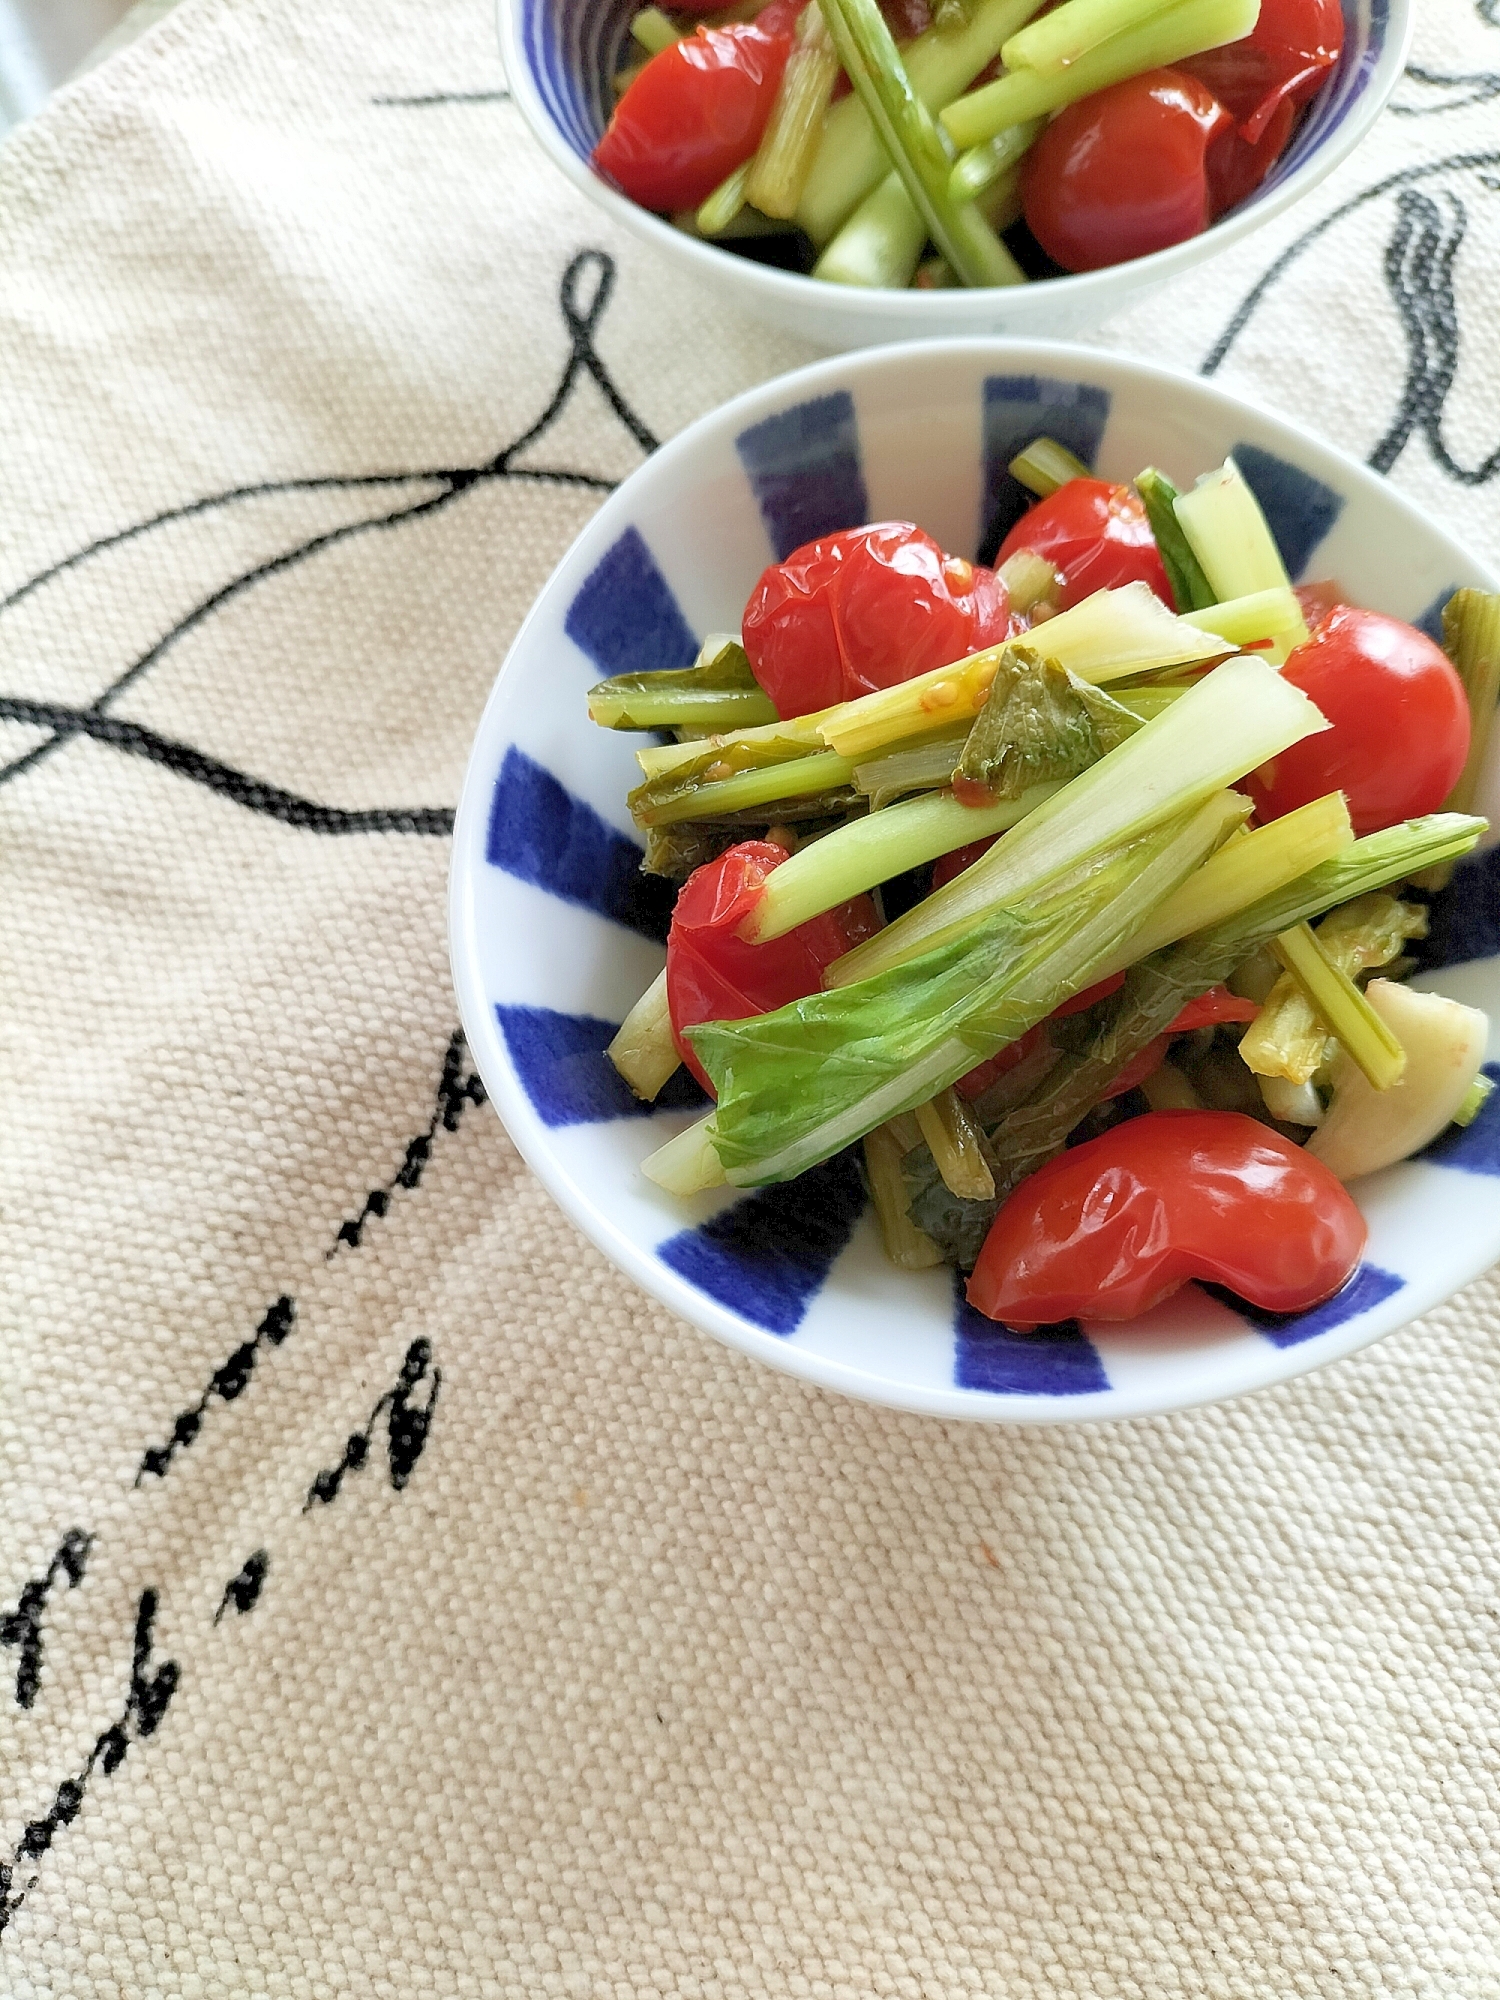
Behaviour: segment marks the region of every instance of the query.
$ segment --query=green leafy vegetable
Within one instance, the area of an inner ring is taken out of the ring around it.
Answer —
[[[590,718],[602,726],[617,729],[643,729],[663,727],[696,727],[708,731],[724,731],[775,722],[778,718],[773,704],[756,682],[743,646],[729,635],[713,635],[704,645],[692,668],[649,671],[611,678],[595,685],[587,696]]]
[[[1141,719],[1108,695],[1026,645],[1008,646],[986,701],[971,729],[955,774],[973,788],[984,788],[994,801],[1017,798],[1033,785],[1076,777],[1142,726]]]
[[[989,1135],[998,1162],[997,1194],[1002,1197],[1062,1148],[1072,1130],[1097,1102],[1119,1071],[1161,1033],[1187,1002],[1223,980],[1246,959],[1284,931],[1354,897],[1399,880],[1416,870],[1470,851],[1487,823],[1461,815],[1436,813],[1357,840],[1343,852],[1229,918],[1132,967],[1121,990],[1106,1005],[1107,1010],[1087,1050],[1066,1056],[1055,1065],[1030,1099],[1007,1114]]]
[[[1239,1046],[1242,1058],[1254,1073],[1299,1084],[1309,1082],[1327,1058],[1330,1028],[1291,972],[1280,974],[1256,1020],[1250,1024]],[[1330,912],[1316,931],[1317,940],[1337,968],[1349,979],[1386,967],[1402,956],[1407,941],[1427,934],[1427,915],[1420,906],[1403,902],[1386,892],[1377,892],[1360,897]]]
[[[1147,468],[1134,481],[1141,498],[1180,614],[1210,608],[1217,598],[1183,531],[1173,507],[1180,493],[1174,484],[1156,468]]]

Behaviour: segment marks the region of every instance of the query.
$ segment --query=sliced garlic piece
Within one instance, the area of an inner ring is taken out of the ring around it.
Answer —
[[[1382,1092],[1374,1089],[1342,1050],[1334,1068],[1332,1099],[1323,1122],[1307,1140],[1307,1151],[1322,1160],[1341,1180],[1348,1181],[1410,1156],[1443,1131],[1461,1106],[1482,1063],[1489,1031],[1486,1014],[1437,994],[1416,991],[1395,981],[1372,980],[1366,990],[1371,1006],[1401,1042],[1408,1059],[1401,1081]]]

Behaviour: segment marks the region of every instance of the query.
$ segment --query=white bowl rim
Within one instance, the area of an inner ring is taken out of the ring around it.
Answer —
[[[1360,1350],[1439,1305],[1492,1266],[1488,1254],[1454,1263],[1437,1279],[1410,1278],[1393,1297],[1312,1341],[1281,1349],[1268,1342],[1254,1376],[1237,1388],[1168,1395],[1143,1386],[1064,1398],[897,1384],[758,1328],[721,1306],[628,1237],[577,1186],[561,1163],[502,1051],[474,953],[465,946],[467,876],[461,862],[488,813],[494,761],[484,755],[508,700],[506,679],[554,587],[586,544],[628,522],[635,482],[667,476],[712,433],[737,434],[761,416],[848,382],[849,375],[918,365],[936,356],[991,362],[1013,374],[1068,366],[1107,371],[1158,389],[1182,389],[1254,418],[1309,455],[1332,463],[1351,488],[1410,518],[1452,554],[1455,575],[1471,574],[1481,587],[1500,591],[1500,578],[1383,478],[1300,425],[1258,402],[1183,371],[1076,342],[994,335],[909,341],[844,352],[788,371],[707,412],[657,449],[604,501],[560,559],[515,636],[480,716],[455,813],[448,896],[450,963],[464,1031],[480,1075],[506,1130],[527,1163],[572,1221],[626,1276],[689,1323],[781,1371],[877,1405],[947,1419],[1035,1424],[1125,1420],[1206,1405],[1293,1379]]]
[[[1048,295],[1077,316],[1096,298],[1098,321],[1122,304],[1121,290],[1154,287],[1231,245],[1305,195],[1349,155],[1384,108],[1406,66],[1415,29],[1415,9],[1410,0],[1387,0],[1391,33],[1356,105],[1324,146],[1269,196],[1246,204],[1195,237],[1139,259],[1020,287],[956,289],[925,293],[913,290],[817,286],[836,294],[839,307],[866,317],[872,329],[905,325],[913,311],[929,310],[934,322],[979,336],[1001,298],[1019,314],[1043,314]],[[536,90],[519,38],[519,0],[496,0],[500,46],[508,89],[533,134],[568,178],[634,235],[668,253],[682,256],[706,284],[725,279],[793,312],[806,308],[813,279],[732,254],[688,235],[615,190],[564,142]]]

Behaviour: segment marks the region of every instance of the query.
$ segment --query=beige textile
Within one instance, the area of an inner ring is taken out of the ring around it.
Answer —
[[[1500,1995],[1496,1820],[1500,1350],[1493,1278],[1365,1355],[1254,1399],[1158,1421],[1024,1433],[905,1418],[824,1394],[717,1347],[616,1277],[530,1178],[470,1078],[447,972],[441,814],[373,831],[346,815],[453,806],[479,706],[525,608],[609,481],[641,451],[586,370],[548,434],[493,471],[547,407],[572,352],[559,289],[580,251],[570,296],[627,405],[656,438],[806,352],[728,315],[603,221],[543,160],[501,92],[487,0],[191,0],[63,97],[0,153],[0,758],[40,753],[0,785],[0,1861],[6,1861],[0,1988],[8,1996],[834,1996]],[[1319,220],[1352,203],[1272,285],[1217,371],[1365,457],[1385,446],[1398,483],[1500,564],[1500,199],[1500,29],[1493,0],[1419,0],[1418,78],[1314,201],[1104,336],[1198,368],[1255,282]],[[124,536],[17,598],[20,588],[84,545]],[[1444,358],[1450,279],[1460,304],[1456,373]]]

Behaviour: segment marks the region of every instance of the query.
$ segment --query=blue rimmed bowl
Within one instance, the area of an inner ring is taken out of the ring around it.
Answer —
[[[463,1021],[483,1079],[517,1146],[565,1210],[623,1271],[689,1321],[771,1364],[868,1399],[943,1416],[1040,1421],[1135,1415],[1211,1400],[1297,1375],[1366,1344],[1435,1304],[1500,1257],[1500,1092],[1470,1129],[1355,1187],[1371,1228],[1366,1263],[1327,1306],[1286,1321],[1258,1317],[1193,1287],[1129,1328],[1087,1322],[1038,1337],[1008,1332],[969,1311],[947,1272],[901,1273],[885,1261],[855,1162],[846,1155],[785,1187],[672,1200],[640,1175],[640,1161],[704,1107],[682,1072],[655,1108],[638,1106],[603,1054],[619,1021],[660,969],[671,889],[644,876],[625,801],[639,739],[594,728],[585,718],[585,690],[601,675],[688,664],[703,633],[733,628],[761,568],[812,536],[877,517],[915,518],[951,550],[972,553],[1021,503],[1005,466],[1018,447],[1044,430],[1115,479],[1155,462],[1183,484],[1233,451],[1268,513],[1294,576],[1336,576],[1355,600],[1432,628],[1452,588],[1495,580],[1379,478],[1289,425],[1196,379],[1076,348],[991,341],[874,349],[788,375],[714,412],[661,449],[606,502],[558,568],[518,636],[481,720],[458,812],[451,884],[451,949]],[[1465,863],[1435,909],[1425,981],[1500,1018],[1500,847]]]
[[[534,135],[569,179],[628,229],[748,313],[832,349],[928,337],[972,335],[1058,336],[1081,333],[1245,236],[1307,193],[1351,151],[1383,107],[1405,67],[1413,26],[1412,0],[1342,0],[1346,34],[1341,60],[1305,116],[1288,150],[1256,193],[1206,232],[1167,250],[1104,270],[1000,289],[972,291],[856,290],[781,271],[688,236],[625,198],[594,171],[589,158],[613,107],[612,76],[626,63],[629,23],[641,0],[497,0],[501,50],[511,94]]]

